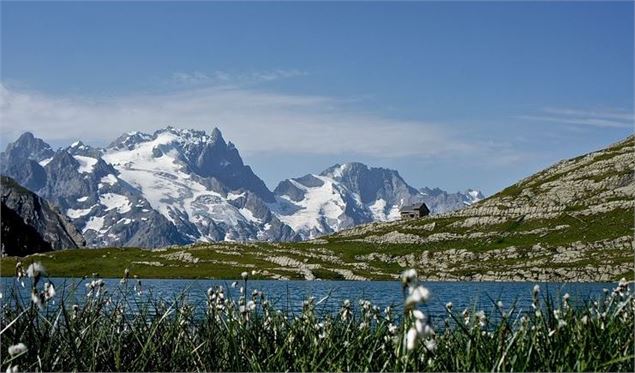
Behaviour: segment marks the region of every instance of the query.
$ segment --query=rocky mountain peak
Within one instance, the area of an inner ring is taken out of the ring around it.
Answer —
[[[107,146],[107,149],[112,149],[117,150],[126,149],[131,150],[136,145],[142,142],[150,140],[153,136],[151,135],[137,131],[133,131],[131,132],[125,133],[116,139]]]
[[[395,203],[402,201],[410,202],[411,196],[418,194],[416,190],[408,185],[399,174],[396,170],[377,167],[371,167],[359,162],[348,162],[343,164],[337,164],[326,169],[319,175],[330,177],[344,184],[347,188],[360,196],[362,203],[371,203],[379,199],[382,199],[388,202]]]
[[[53,156],[54,152],[49,145],[41,139],[37,138],[30,132],[25,132],[14,142],[9,144],[4,152],[5,156],[2,161],[6,160],[7,156],[12,158],[25,159],[31,159],[39,162]]]
[[[465,192],[465,194],[470,196],[471,197],[476,201],[479,201],[485,198],[484,194],[479,190],[469,189],[468,188]]]
[[[210,136],[212,142],[220,142],[225,143],[225,141],[223,138],[221,131],[216,127],[214,127],[212,131]]]

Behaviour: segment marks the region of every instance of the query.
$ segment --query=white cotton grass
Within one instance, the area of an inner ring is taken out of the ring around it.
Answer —
[[[32,278],[33,280],[33,286],[36,286],[39,280],[42,275],[46,275],[46,270],[44,266],[39,262],[32,262],[28,267],[26,272],[28,277]]]
[[[420,320],[424,320],[426,319],[425,315],[422,311],[418,310],[413,310],[412,313],[415,318],[415,319]]]
[[[256,305],[254,301],[250,301],[245,305],[243,305],[239,306],[239,311],[244,314],[251,312],[256,309]]]
[[[481,310],[477,312],[476,311],[475,315],[480,327],[483,328],[487,326],[487,318],[484,311]]]
[[[442,325],[427,314],[424,302],[435,298],[420,279],[408,275],[402,292],[404,305],[408,302],[408,307],[387,307],[383,311],[369,300],[357,296],[341,303],[341,310],[332,309],[328,303],[326,312],[319,310],[323,299],[309,297],[301,302],[297,300],[284,311],[269,303],[263,292],[238,280],[236,290],[214,284],[199,291],[207,299],[200,303],[207,309],[200,313],[196,312],[200,304],[188,305],[179,301],[171,305],[157,299],[152,317],[166,315],[160,322],[173,323],[180,338],[189,332],[196,338],[197,354],[215,353],[207,344],[200,344],[211,337],[221,342],[238,340],[236,347],[223,353],[236,354],[271,343],[273,353],[288,352],[293,364],[308,350],[323,347],[328,356],[338,356],[335,362],[312,359],[306,370],[342,370],[344,366],[354,370],[402,370],[439,370],[466,367],[451,365],[455,355],[463,353],[464,342],[475,341],[470,346],[479,354],[483,352],[483,364],[468,367],[474,370],[514,370],[519,366],[509,362],[527,355],[526,350],[511,348],[505,360],[493,360],[497,338],[516,341],[518,346],[528,345],[528,341],[540,341],[532,345],[539,353],[557,354],[577,335],[591,330],[595,333],[602,328],[614,332],[617,322],[632,323],[635,306],[631,298],[622,301],[619,294],[610,295],[611,308],[602,300],[589,310],[579,311],[578,307],[554,309],[548,301],[535,310],[529,307],[518,312],[518,324],[511,315],[516,315],[515,302],[505,301],[505,313],[498,310],[503,307],[495,297],[489,308],[469,308],[461,313],[465,305],[439,302],[438,308],[446,319],[445,329],[437,335],[432,325]],[[106,303],[109,295],[102,299],[90,298],[78,305],[72,305],[69,327],[81,332],[95,320],[91,315],[107,316],[97,325],[99,333],[94,333],[94,338],[102,338],[100,345],[112,340],[109,335],[144,335],[148,329],[134,320],[153,321],[141,318],[118,303],[115,310]],[[5,367],[19,363],[21,367],[37,366],[35,348],[25,339],[30,348],[25,356],[18,356],[16,361],[5,361]],[[173,366],[168,355],[162,363],[167,369],[176,371],[193,366],[180,363],[192,355],[190,349],[180,351]],[[48,278],[43,278],[36,294],[35,302],[39,302],[56,290],[61,291],[55,297],[63,295],[62,288],[56,289]],[[338,355],[341,350],[343,355],[353,351],[371,354],[344,361]],[[52,321],[44,327],[57,326],[54,312],[32,313]],[[193,368],[230,371],[230,365],[214,365],[206,367],[201,364]],[[105,363],[98,366],[80,365],[77,370],[103,369],[108,367]],[[67,370],[73,359],[64,359],[57,365],[60,370]],[[218,328],[199,327],[225,325],[232,333],[216,333]],[[87,280],[96,292],[103,280]],[[277,370],[293,370],[281,360],[282,365],[270,365]],[[363,365],[369,357],[389,360]],[[598,341],[613,351],[618,344],[608,346],[610,338]],[[532,284],[526,288],[528,304],[531,300]],[[543,312],[540,320],[532,316],[536,311]],[[55,333],[67,333],[67,329],[56,328]],[[547,370],[544,365],[532,366],[538,370]],[[107,280],[108,290],[116,281]],[[325,297],[335,303],[341,298]],[[47,359],[42,366],[52,366]],[[150,287],[147,300],[152,301]],[[241,295],[235,294],[242,284]],[[343,346],[349,346],[349,351],[342,351]],[[171,336],[158,329],[162,336]],[[510,323],[508,327],[498,321]],[[620,320],[627,313],[628,319]],[[520,361],[521,367],[528,361]]]
[[[14,356],[20,355],[26,352],[27,351],[27,347],[24,343],[20,343],[13,345],[12,345],[8,347],[8,352],[11,357],[16,357]]]
[[[44,288],[44,297],[47,301],[51,299],[56,295],[56,291],[54,286],[53,283],[49,282],[46,282]]]
[[[413,288],[411,286],[409,289],[409,294],[405,301],[406,308],[410,308],[419,303],[425,302],[430,298],[430,293],[428,289],[422,286],[418,286]]]
[[[435,339],[428,339],[424,341],[424,345],[426,349],[430,352],[434,352],[435,351],[437,346],[436,341]]]
[[[431,326],[427,324],[425,314],[416,308],[418,304],[428,301],[430,297],[430,293],[428,289],[420,285],[417,285],[418,280],[416,270],[410,269],[403,272],[401,276],[401,280],[404,287],[407,291],[406,299],[404,301],[404,314],[412,317],[412,323],[404,338],[404,344],[407,351],[411,351],[415,349],[416,345],[418,339],[427,337],[434,336],[434,331]]]
[[[44,300],[43,295],[38,293],[36,289],[34,288],[33,287],[31,294],[31,299],[32,303],[36,305],[37,307],[41,309],[43,308]]]
[[[405,338],[406,346],[406,347],[408,351],[412,351],[416,347],[416,343],[418,334],[416,328],[412,328],[407,331]]]
[[[124,276],[123,277],[120,281],[120,284],[126,284],[130,276],[130,272],[128,268],[125,268],[124,272]]]
[[[416,282],[417,278],[417,273],[415,269],[409,269],[402,272],[401,277],[401,281],[404,287],[409,286],[410,286]]]
[[[352,316],[352,305],[350,300],[349,299],[345,299],[342,304],[342,306],[340,310],[340,316],[343,320],[347,320],[351,318]]]

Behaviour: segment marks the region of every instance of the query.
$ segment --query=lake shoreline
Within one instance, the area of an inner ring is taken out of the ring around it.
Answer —
[[[552,283],[584,284],[601,283],[613,283],[616,281],[602,281],[590,280],[568,281],[533,280],[495,279],[473,280],[459,279],[423,278],[419,280],[428,283],[457,283],[461,282],[470,283],[529,283],[533,284]],[[310,280],[298,278],[286,279],[276,279],[259,277],[255,277],[250,281],[278,281],[283,282],[287,281],[308,282],[338,281],[368,283],[395,282],[399,281],[397,275],[395,279],[370,279],[360,280],[338,279],[323,279],[319,278]],[[149,277],[137,276],[133,279],[148,280],[180,280],[185,281],[189,280],[196,281],[226,281],[230,282],[243,280],[239,277],[218,278],[212,277]],[[50,278],[83,279],[90,279],[90,275],[69,275],[60,277],[56,276]],[[109,276],[95,276],[103,279],[116,280],[122,279],[121,277]],[[0,272],[0,278],[8,278],[15,277],[15,273],[5,274]]]
[[[257,273],[256,278],[278,280],[301,280],[396,281],[399,273],[408,268],[416,268],[421,279],[428,282],[574,282],[616,282],[623,278],[632,281],[635,277],[633,270],[605,272],[601,266],[592,271],[586,269],[578,271],[581,267],[561,267],[519,270],[513,265],[501,263],[500,266],[481,270],[474,268],[471,262],[465,262],[460,267],[431,268],[418,261],[415,255],[407,260],[390,260],[386,258],[366,258],[367,254],[356,250],[343,249],[338,252],[308,245],[302,249],[264,243],[260,244],[242,244],[229,246],[222,244],[152,250],[136,248],[115,248],[73,249],[34,254],[24,257],[0,257],[0,277],[13,276],[16,264],[20,260],[25,266],[32,262],[41,262],[54,276],[79,278],[97,273],[102,277],[121,278],[126,270],[141,279],[239,279],[244,271]]]

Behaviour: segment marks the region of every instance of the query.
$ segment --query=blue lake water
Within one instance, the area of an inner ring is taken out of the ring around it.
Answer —
[[[434,319],[445,318],[445,303],[452,302],[456,311],[474,307],[488,311],[494,310],[496,301],[502,301],[505,309],[515,303],[517,311],[529,311],[531,307],[533,286],[539,283],[542,296],[548,295],[554,299],[560,298],[564,293],[569,293],[573,304],[584,302],[590,298],[600,298],[603,294],[603,289],[611,290],[617,285],[613,283],[545,283],[523,282],[422,282],[431,292],[431,298],[421,308]],[[254,289],[264,292],[269,300],[280,310],[295,312],[301,311],[303,301],[309,297],[315,297],[316,302],[326,297],[317,308],[319,312],[335,312],[346,298],[357,304],[360,299],[368,300],[382,308],[390,305],[400,310],[403,300],[401,284],[396,281],[373,281],[369,282],[347,281],[294,281],[250,280],[247,284],[246,294],[250,295]],[[212,286],[225,286],[226,295],[236,299],[240,296],[239,287],[244,285],[243,281],[238,281],[238,286],[232,289],[230,280],[183,280],[141,279],[142,293],[139,299],[143,299],[151,295],[155,298],[160,298],[168,302],[185,292],[188,302],[194,305],[201,305],[205,303],[207,289]],[[87,291],[84,284],[90,280],[51,278],[57,290],[57,299],[65,292],[66,304],[82,303]],[[0,290],[3,295],[2,301],[6,301],[12,289],[18,289],[24,298],[28,301],[30,292],[28,278],[23,288],[14,278],[5,278],[0,279]],[[120,279],[105,279],[106,287],[111,294],[116,294]],[[135,280],[130,280],[130,288],[135,284]],[[70,295],[69,291],[73,288],[77,290]]]

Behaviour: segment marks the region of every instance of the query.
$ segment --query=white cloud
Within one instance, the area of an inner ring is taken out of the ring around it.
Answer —
[[[522,115],[517,117],[520,119],[557,123],[571,125],[602,128],[633,128],[634,121],[634,117],[633,113],[620,110],[586,110],[563,108],[546,108],[538,115]]]
[[[2,122],[1,135],[11,141],[27,129],[45,140],[58,141],[79,139],[96,144],[105,144],[122,133],[134,130],[149,132],[170,125],[177,127],[210,130],[216,126],[222,130],[226,138],[236,143],[242,153],[317,154],[355,154],[380,157],[415,156],[433,158],[467,155],[482,151],[474,142],[466,141],[458,134],[439,124],[393,119],[372,113],[364,113],[350,107],[350,102],[331,97],[283,94],[266,91],[232,87],[193,88],[169,93],[121,96],[113,98],[60,97],[34,92],[20,91],[0,85],[0,118]]]
[[[282,79],[286,79],[305,76],[309,73],[295,69],[275,69],[275,70],[241,73],[233,73],[219,70],[208,73],[198,71],[190,72],[177,72],[173,74],[169,83],[173,83],[184,86],[231,86],[235,87],[269,82]]]

